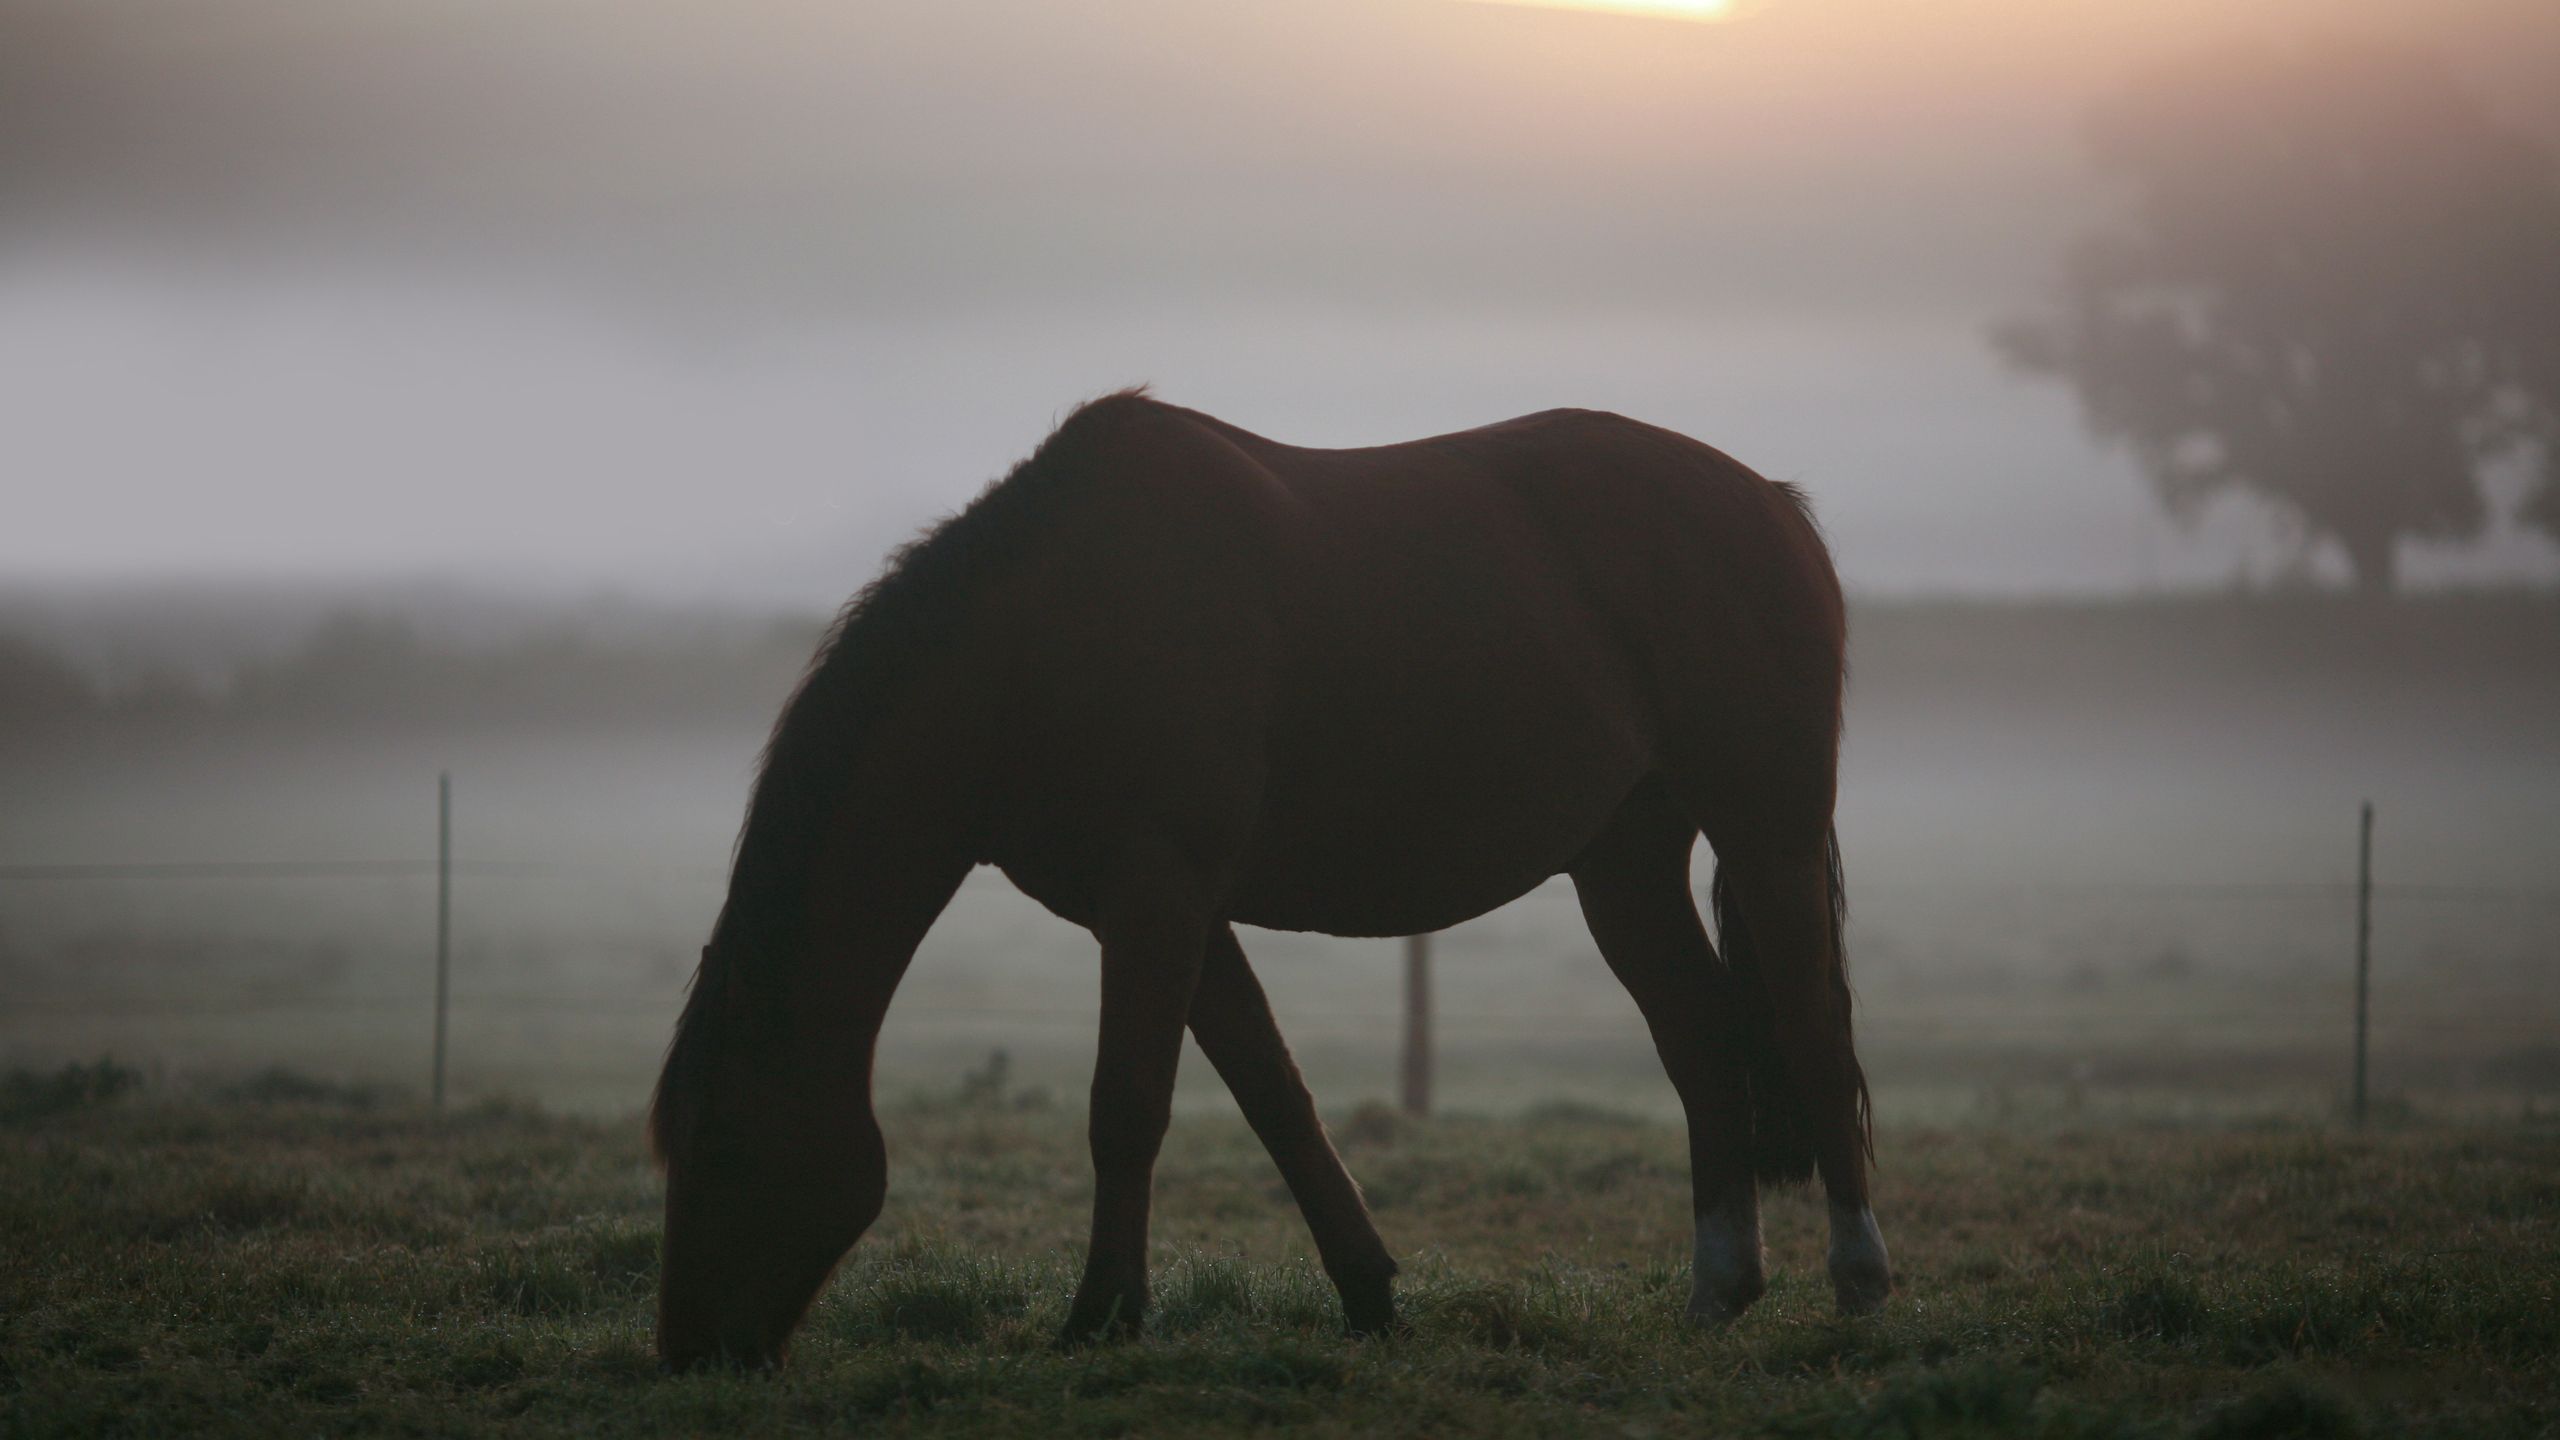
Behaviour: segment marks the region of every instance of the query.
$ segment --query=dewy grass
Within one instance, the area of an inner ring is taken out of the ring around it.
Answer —
[[[1403,1263],[1404,1335],[1352,1343],[1286,1194],[1251,1136],[1233,1119],[1180,1117],[1160,1169],[1152,1315],[1139,1342],[1064,1352],[1051,1344],[1077,1273],[1089,1186],[1080,1118],[1065,1107],[888,1106],[893,1176],[888,1212],[823,1295],[781,1376],[659,1377],[650,1350],[660,1192],[637,1130],[501,1106],[440,1119],[395,1103],[268,1086],[191,1103],[133,1094],[21,1112],[0,1135],[0,1434],[819,1434],[854,1429],[951,1436],[1302,1433],[2104,1437],[2537,1433],[2560,1405],[2560,1138],[2545,1127],[2341,1134],[2299,1129],[1886,1130],[1877,1196],[1899,1263],[1902,1293],[1880,1318],[1838,1321],[1821,1276],[1821,1207],[1801,1193],[1770,1197],[1771,1294],[1740,1323],[1712,1335],[1686,1328],[1686,1149],[1676,1128],[1559,1107],[1517,1120],[1459,1118],[1356,1129],[1343,1142]]]

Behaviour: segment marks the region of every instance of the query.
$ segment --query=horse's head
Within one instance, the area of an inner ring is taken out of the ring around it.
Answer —
[[[666,1172],[666,1208],[657,1341],[661,1364],[678,1371],[708,1364],[778,1365],[792,1332],[838,1260],[877,1217],[886,1190],[885,1149],[867,1098],[867,1076],[849,1073],[840,1047],[797,1043],[792,1016],[750,1027],[706,1008],[705,986],[698,983],[660,1082],[653,1118],[655,1144]]]

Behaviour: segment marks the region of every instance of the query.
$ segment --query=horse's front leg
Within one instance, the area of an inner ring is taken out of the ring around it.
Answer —
[[[1094,929],[1102,945],[1102,1003],[1096,1065],[1091,1094],[1090,1141],[1096,1184],[1088,1261],[1061,1338],[1068,1343],[1137,1332],[1148,1294],[1146,1254],[1153,1168],[1168,1122],[1181,1045],[1211,926],[1206,888],[1170,853],[1146,855],[1125,868],[1099,909]]]

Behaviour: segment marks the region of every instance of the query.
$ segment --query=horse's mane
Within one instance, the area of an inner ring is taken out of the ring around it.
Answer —
[[[1770,484],[1776,489],[1804,522],[1819,534],[1822,528],[1809,493],[1801,486],[1793,482],[1772,480]]]
[[[714,1052],[726,1041],[755,1033],[779,1016],[788,996],[771,961],[797,943],[809,867],[859,754],[860,738],[925,660],[944,650],[987,574],[1000,571],[1030,538],[1050,529],[1063,479],[1084,471],[1079,455],[1112,419],[1156,404],[1137,386],[1084,404],[1065,417],[1034,452],[969,502],[891,553],[878,576],[854,595],[837,616],[784,707],[763,751],[747,814],[733,851],[729,891],[689,990],[652,1102],[652,1139],[661,1161],[686,1149]]]

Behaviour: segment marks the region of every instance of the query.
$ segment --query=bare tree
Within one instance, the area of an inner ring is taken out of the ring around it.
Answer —
[[[2560,531],[2560,488],[2552,481],[2560,431],[2560,191],[2547,153],[2486,117],[2435,62],[2400,51],[2335,47],[2217,52],[2154,71],[2093,114],[2089,138],[2096,168],[2131,191],[2122,223],[2080,240],[2067,255],[2060,295],[2043,313],[1995,327],[1994,343],[2015,366],[2070,383],[2094,435],[2131,451],[2173,519],[2187,520],[2222,492],[2254,493],[2294,519],[2307,541],[2335,540],[2362,590],[2394,588],[2400,538],[2473,539],[2489,522],[2482,472],[2502,460],[2529,466],[2537,489],[2520,519]]]

